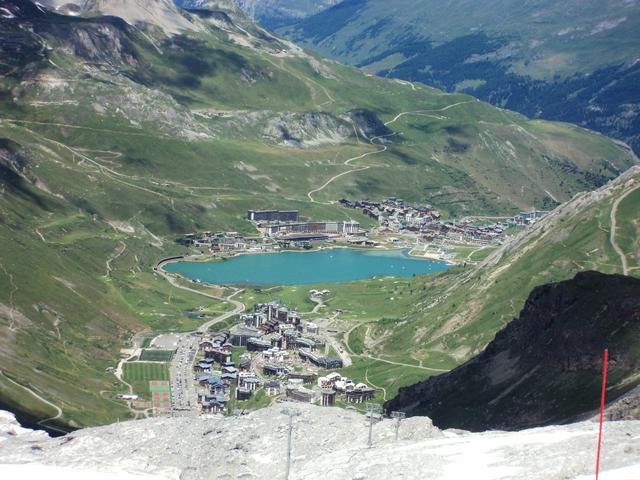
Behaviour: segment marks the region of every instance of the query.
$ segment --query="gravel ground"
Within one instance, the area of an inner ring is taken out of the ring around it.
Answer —
[[[593,477],[597,424],[590,422],[536,429],[516,433],[490,432],[475,434],[458,431],[439,431],[425,416],[405,419],[399,428],[399,441],[395,441],[395,420],[385,420],[375,424],[373,431],[373,448],[368,448],[368,419],[352,411],[298,404],[279,404],[246,416],[234,417],[146,419],[79,431],[58,439],[50,439],[43,433],[19,429],[8,414],[0,415],[0,478],[31,477],[30,472],[45,473],[48,478],[76,478],[68,471],[100,473],[101,478],[114,478],[217,479],[261,479],[284,478],[288,417],[281,413],[285,407],[295,409],[299,415],[294,417],[292,479],[341,479],[362,480],[375,479],[489,480],[508,479],[531,480],[586,480]],[[640,421],[607,422],[602,462],[604,472],[603,480],[640,480]]]

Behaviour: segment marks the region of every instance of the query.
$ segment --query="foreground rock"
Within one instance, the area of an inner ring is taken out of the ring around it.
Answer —
[[[603,349],[608,346],[610,357],[608,391],[609,400],[615,400],[638,384],[640,328],[640,279],[583,271],[572,280],[538,287],[530,295],[519,317],[498,333],[482,354],[450,372],[400,390],[399,395],[387,404],[387,408],[431,417],[436,425],[443,428],[460,428],[476,431],[491,429],[513,430],[566,422],[599,408]],[[613,419],[639,419],[636,399],[628,398]]]
[[[515,433],[491,432],[476,434],[459,431],[439,431],[426,417],[413,417],[402,422],[396,443],[394,420],[385,420],[376,424],[373,431],[373,448],[367,448],[367,419],[356,412],[297,404],[287,406],[300,412],[294,421],[292,479],[408,479],[457,480],[463,479],[586,480],[592,474],[597,423],[589,422],[560,427],[550,427]],[[49,439],[43,434],[19,428],[8,415],[0,416],[0,478],[19,478],[180,479],[257,479],[284,478],[288,418],[282,412],[283,404],[240,417],[148,419],[83,430],[57,439]],[[606,423],[603,459],[604,480],[630,480],[640,478],[640,421]]]

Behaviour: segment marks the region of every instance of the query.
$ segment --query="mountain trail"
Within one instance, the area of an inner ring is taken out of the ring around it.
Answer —
[[[0,267],[8,279],[11,287],[11,291],[9,293],[9,315],[10,319],[9,330],[14,332],[16,328],[16,322],[14,312],[18,311],[15,307],[15,293],[19,290],[14,280],[13,274],[9,273],[6,269],[2,263],[0,263]]]
[[[112,267],[112,262],[116,260],[123,255],[127,248],[126,242],[120,241],[120,246],[114,250],[114,251],[108,258],[105,263],[107,272],[107,277],[111,277]]]
[[[368,376],[368,372],[369,368],[367,368],[365,372],[365,381],[374,388],[383,392],[383,401],[387,402],[387,392],[385,388],[384,387],[380,387],[376,385],[370,380]]]
[[[325,189],[329,185],[339,178],[352,173],[368,170],[373,166],[367,165],[343,172],[332,177],[320,187],[308,192],[307,196],[312,203],[318,203],[328,205],[332,204],[329,202],[318,202],[313,198],[313,194],[317,193]],[[388,146],[384,145],[382,149],[373,152],[369,152],[346,160],[343,165],[351,166],[351,162],[362,159],[369,156],[382,153],[388,150]],[[382,137],[375,137],[369,141],[372,145],[375,139]]]
[[[459,102],[449,105],[439,109],[425,110],[421,110],[402,112],[397,115],[393,119],[389,121],[384,123],[385,127],[394,123],[404,116],[409,115],[420,115],[428,113],[443,112],[460,105],[479,102],[479,100],[475,100]]]
[[[424,370],[445,373],[450,371],[450,369],[441,369],[421,366],[392,361],[381,358],[368,355],[355,355],[358,356],[363,357],[371,360],[378,361],[389,364]]]
[[[4,373],[1,369],[0,374],[10,382],[26,391],[39,401],[51,407],[56,411],[56,415],[44,419],[37,422],[38,425],[43,426],[48,422],[60,419],[63,415],[62,409],[53,403],[46,399],[30,388],[16,382],[4,374]],[[48,426],[48,428],[66,433],[65,431],[58,429],[54,427]]]
[[[611,245],[620,258],[621,260],[623,276],[629,275],[629,271],[628,260],[625,253],[616,241],[617,219],[617,211],[620,204],[624,199],[636,190],[640,188],[640,184],[629,190],[621,196],[617,198],[613,204],[610,214],[610,222],[611,226],[609,239]]]

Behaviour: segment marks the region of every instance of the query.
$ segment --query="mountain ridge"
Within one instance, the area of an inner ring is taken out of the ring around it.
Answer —
[[[634,342],[640,328],[640,279],[587,271],[576,274],[574,279],[538,287],[531,292],[520,315],[499,332],[480,355],[450,372],[430,379],[422,383],[401,389],[398,396],[386,404],[386,408],[430,416],[438,427],[478,431],[491,430],[514,430],[561,423],[598,408],[603,349],[608,347],[610,356],[608,396],[610,403],[638,385],[637,373],[640,362]]]
[[[421,82],[450,92],[457,91],[469,93],[498,106],[518,111],[530,117],[567,121],[588,127],[627,142],[639,152],[638,80],[640,64],[634,43],[640,19],[640,9],[637,3],[613,0],[605,2],[588,1],[523,3],[510,0],[494,2],[450,1],[445,2],[401,0],[390,10],[382,0],[347,0],[334,7],[280,30],[289,37],[318,52],[367,69],[380,75]]]

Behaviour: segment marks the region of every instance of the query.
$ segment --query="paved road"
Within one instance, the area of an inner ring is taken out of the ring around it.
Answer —
[[[178,341],[178,347],[170,367],[172,411],[190,411],[195,409],[197,404],[196,391],[194,380],[193,366],[194,360],[198,350],[198,343],[201,336],[194,336],[190,334],[183,334]]]
[[[326,338],[335,351],[337,352],[343,363],[344,367],[348,367],[353,364],[352,360],[349,354],[340,343],[336,338],[329,334],[327,334],[325,338]]]
[[[180,334],[178,340],[178,347],[170,366],[170,373],[172,393],[172,408],[174,412],[195,412],[197,408],[197,393],[194,379],[193,364],[198,351],[199,343],[203,335],[207,333],[212,326],[242,313],[246,308],[244,304],[232,298],[242,292],[241,289],[226,297],[217,296],[181,285],[177,279],[163,270],[160,264],[155,271],[177,288],[204,296],[213,299],[231,303],[235,309],[224,313],[201,325],[196,331]]]

